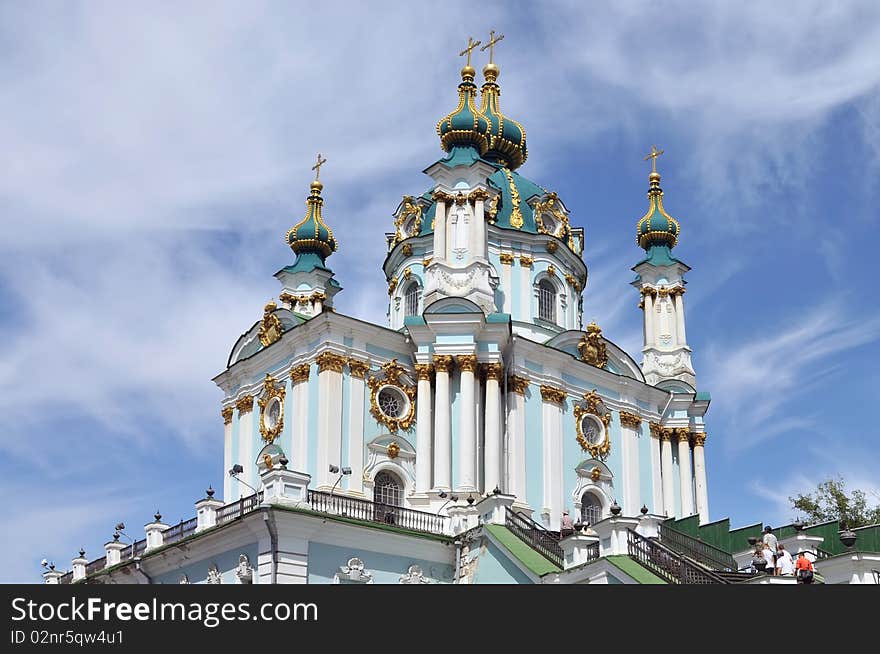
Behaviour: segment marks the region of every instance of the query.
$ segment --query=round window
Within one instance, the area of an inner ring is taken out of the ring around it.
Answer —
[[[549,213],[541,215],[541,220],[544,228],[546,232],[555,235],[557,228],[557,220],[550,214]]]
[[[587,443],[593,446],[598,446],[602,444],[605,438],[604,431],[604,427],[594,418],[588,415],[586,415],[581,418],[581,431]]]
[[[270,430],[275,428],[280,421],[282,409],[280,399],[277,397],[272,397],[264,410],[263,421],[265,427]]]
[[[404,417],[408,410],[408,405],[409,401],[405,394],[398,388],[391,386],[386,386],[379,390],[377,397],[377,401],[380,411],[389,418],[398,419]]]

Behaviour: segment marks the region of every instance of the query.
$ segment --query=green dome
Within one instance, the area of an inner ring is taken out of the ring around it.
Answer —
[[[650,185],[648,196],[650,204],[647,212],[639,221],[637,227],[637,244],[646,251],[653,246],[666,246],[672,249],[677,243],[677,239],[680,232],[680,226],[677,220],[669,215],[664,209],[662,200],[663,192],[659,185],[660,179],[659,173],[653,172],[649,175]]]
[[[331,229],[324,223],[321,213],[323,199],[320,194],[324,184],[316,180],[311,183],[309,196],[307,200],[307,213],[303,219],[287,232],[286,241],[293,251],[298,255],[311,253],[319,256],[322,262],[337,249],[337,242]]]
[[[477,88],[474,82],[475,69],[470,66],[465,66],[461,71],[462,81],[459,85],[459,103],[456,109],[439,121],[437,125],[437,132],[440,137],[442,148],[449,153],[454,146],[469,146],[475,148],[479,154],[485,153],[489,145],[489,120],[477,108],[475,102],[477,94]]]
[[[496,81],[499,73],[498,67],[491,63],[484,67],[483,72],[486,81],[482,88],[482,98],[481,111],[488,119],[490,124],[489,133],[489,147],[483,158],[500,163],[513,171],[524,163],[528,155],[527,151],[525,130],[521,124],[505,115],[500,111],[499,102],[501,91]]]

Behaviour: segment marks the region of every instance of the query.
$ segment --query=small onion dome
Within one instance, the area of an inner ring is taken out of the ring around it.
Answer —
[[[526,134],[523,126],[518,122],[506,116],[500,111],[499,102],[501,90],[496,81],[500,72],[498,66],[492,62],[483,67],[483,74],[486,81],[481,88],[482,96],[481,111],[488,119],[490,123],[489,136],[489,146],[484,158],[501,164],[512,170],[517,168],[523,164],[527,158]]]
[[[324,201],[320,194],[323,187],[322,183],[317,179],[310,184],[310,194],[306,201],[307,211],[303,219],[287,232],[286,241],[293,251],[298,255],[302,253],[315,253],[320,257],[322,262],[337,249],[337,242],[332,231],[322,219],[321,210]]]
[[[672,247],[676,245],[680,230],[680,226],[677,220],[669,215],[664,209],[662,200],[663,192],[660,186],[660,173],[653,172],[649,174],[650,187],[647,195],[650,203],[647,213],[639,220],[637,228],[637,241],[639,246],[646,250],[657,245]]]
[[[459,103],[455,110],[439,121],[437,125],[437,132],[440,137],[442,149],[449,153],[454,146],[467,146],[474,147],[480,155],[487,151],[489,143],[488,135],[489,129],[489,121],[476,107],[477,86],[474,84],[475,70],[472,66],[468,65],[461,69],[462,82],[458,85],[459,95]]]

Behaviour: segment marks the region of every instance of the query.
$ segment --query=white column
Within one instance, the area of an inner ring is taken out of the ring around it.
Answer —
[[[431,364],[425,363],[416,363],[417,381],[416,427],[416,493],[425,493],[431,488],[432,458],[432,418],[431,375],[433,368]]]
[[[335,480],[335,476],[331,479],[329,464],[340,465],[342,410],[342,369],[345,363],[345,358],[330,352],[324,352],[315,359],[319,367],[318,384],[318,418],[317,483],[318,488],[331,486]]]
[[[433,247],[433,257],[435,261],[445,260],[446,256],[446,213],[445,194],[441,192],[435,192],[432,197],[435,201],[434,234]]]
[[[532,311],[531,306],[533,294],[531,279],[533,260],[529,257],[532,255],[527,255],[526,263],[523,263],[522,254],[519,261],[520,265],[520,272],[519,274],[521,315],[514,319],[532,321]]]
[[[244,470],[243,479],[253,487],[258,487],[256,481],[257,473],[253,448],[253,415],[254,397],[246,394],[235,403],[238,410],[239,428],[239,443],[236,463],[241,464]],[[253,492],[243,484],[236,482],[232,486],[232,499],[249,496]]]
[[[451,436],[450,423],[451,417],[450,384],[449,373],[452,366],[452,357],[448,355],[434,355],[435,375],[434,436],[435,440],[434,461],[434,488],[451,490]]]
[[[483,259],[486,255],[486,232],[484,212],[484,193],[475,194],[473,212],[473,227],[472,231],[473,239],[472,247],[473,257]]]
[[[476,453],[475,406],[474,389],[475,383],[474,374],[477,364],[476,355],[460,355],[455,358],[460,371],[460,381],[459,398],[461,406],[459,412],[460,424],[459,428],[460,442],[459,473],[459,485],[462,490],[469,491],[476,490]]]
[[[676,321],[678,344],[682,345],[686,344],[685,323],[683,304],[683,299],[682,295],[684,291],[682,290],[674,295],[674,305],[676,316]]]
[[[709,522],[708,502],[704,447],[706,436],[705,432],[699,432],[694,435],[695,442],[694,445],[694,474],[696,486],[696,493],[697,511],[700,517],[700,524]]]
[[[485,447],[484,460],[485,464],[484,481],[484,492],[491,494],[496,487],[505,492],[509,492],[507,488],[502,488],[503,480],[502,457],[502,425],[500,379],[504,369],[500,362],[486,363],[485,432]]]
[[[623,501],[622,510],[624,516],[638,516],[640,507],[640,470],[638,454],[638,430],[641,424],[641,419],[638,415],[621,411],[619,415],[621,426],[621,442],[623,494]]]
[[[292,448],[289,458],[290,458],[289,468],[301,472],[306,472],[308,467],[308,408],[310,364],[303,364],[294,368],[290,373],[292,386],[292,414],[291,418]]]
[[[542,384],[541,389],[542,401],[543,469],[543,497],[542,518],[545,513],[549,513],[549,521],[545,526],[551,530],[559,530],[563,506],[562,431],[562,404],[565,400],[566,394],[563,390]]]
[[[664,509],[661,463],[660,440],[660,425],[655,423],[650,423],[650,438],[652,493],[652,499],[651,512],[657,514],[662,514]]]
[[[689,439],[689,430],[686,428],[678,428],[675,430],[678,441],[678,450],[681,504],[682,517],[691,516],[694,512],[694,491],[692,477],[691,459]]]
[[[370,363],[349,359],[350,380],[348,454],[349,466],[352,470],[352,474],[346,477],[349,491],[358,494],[363,494],[364,443],[365,376],[369,368]]]
[[[236,461],[233,461],[232,440],[232,422],[234,414],[234,407],[229,406],[222,409],[221,413],[224,423],[224,472],[229,470]],[[224,473],[223,498],[227,501],[231,501],[231,494],[232,478],[228,475]]]
[[[672,449],[671,440],[673,435],[670,429],[662,428],[660,433],[661,445],[661,462],[664,512],[667,517],[675,517],[675,512]]]
[[[528,386],[528,378],[512,376],[508,380],[507,398],[508,406],[507,429],[507,451],[508,479],[507,488],[501,488],[506,492],[514,495],[519,503],[526,504],[527,499],[525,443],[525,400],[524,395]]]
[[[499,309],[502,312],[510,314],[512,310],[512,269],[513,255],[507,251],[500,254],[501,268],[501,285],[503,300],[503,307]]]
[[[645,325],[645,345],[652,345],[655,343],[654,336],[654,323],[653,298],[650,293],[646,293],[643,297]]]

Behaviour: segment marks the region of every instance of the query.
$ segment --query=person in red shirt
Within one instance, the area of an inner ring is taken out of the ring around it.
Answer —
[[[795,563],[797,582],[807,584],[813,583],[814,571],[814,567],[811,561],[806,556],[803,551],[799,553],[797,561]]]

